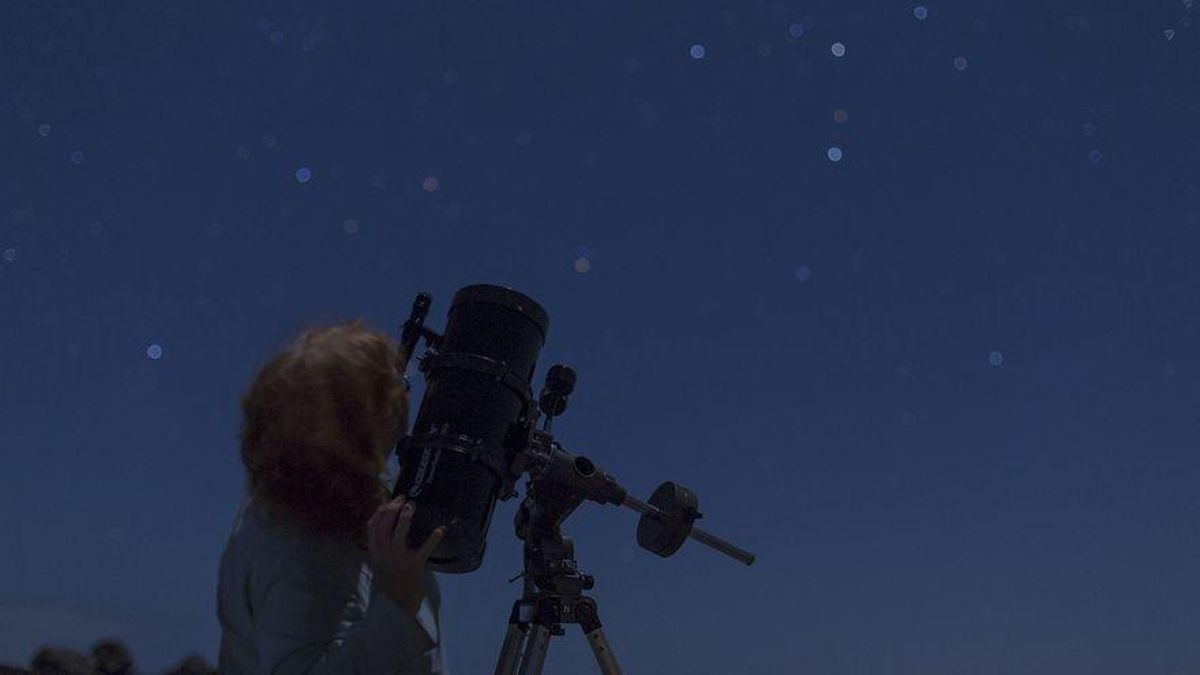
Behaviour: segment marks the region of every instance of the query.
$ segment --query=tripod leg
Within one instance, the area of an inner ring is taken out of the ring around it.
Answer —
[[[532,627],[527,641],[524,658],[518,675],[541,675],[551,636],[551,632],[548,626],[536,623]]]
[[[604,675],[621,675],[621,671],[616,661],[613,653],[601,628],[598,628],[585,634],[596,658],[601,670]]]
[[[595,602],[590,598],[585,598],[576,608],[579,619],[579,623],[585,635],[603,674],[608,675],[622,675],[614,655],[604,633],[598,616],[598,612]]]
[[[505,638],[495,671],[495,675],[515,675],[517,663],[527,636],[528,624],[523,624],[519,621],[520,605],[519,600],[514,606],[509,622]]]

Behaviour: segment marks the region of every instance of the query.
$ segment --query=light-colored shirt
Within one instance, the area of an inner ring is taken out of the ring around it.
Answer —
[[[217,598],[218,616],[222,629],[218,669],[223,675],[363,674],[446,675],[439,622],[440,594],[435,574],[426,572],[426,596],[416,617],[393,601],[374,584],[366,553],[348,537],[319,537],[280,527],[263,506],[249,498],[241,509],[221,559]]]

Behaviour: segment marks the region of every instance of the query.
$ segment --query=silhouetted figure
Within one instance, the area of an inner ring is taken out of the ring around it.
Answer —
[[[36,675],[93,675],[95,667],[92,657],[70,649],[51,647],[43,647],[34,654],[31,665],[32,672]]]
[[[95,672],[104,675],[131,675],[135,674],[134,662],[131,652],[125,645],[114,639],[108,639],[97,642],[92,648],[92,653],[95,666]]]

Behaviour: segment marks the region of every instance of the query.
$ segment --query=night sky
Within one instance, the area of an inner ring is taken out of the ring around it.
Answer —
[[[93,3],[8,0],[0,6],[0,662],[24,663],[42,643],[85,649],[103,636],[124,638],[145,670],[158,671],[194,652],[216,661],[215,583],[219,556],[243,495],[238,402],[256,368],[304,327],[360,317],[395,336],[418,291],[433,293],[430,327],[441,329],[452,293],[470,283],[504,284],[536,298],[552,317],[535,384],[553,362],[574,366],[580,381],[555,434],[643,498],[667,479],[697,492],[705,527],[760,556],[750,568],[692,542],[666,560],[636,546],[636,513],[588,504],[567,522],[618,661],[631,674],[1190,673],[1200,669],[1200,411],[1200,11],[1190,0],[886,2],[315,1]],[[447,663],[456,675],[492,672],[522,565],[509,501],[498,505],[483,566],[475,574],[442,576]],[[552,641],[546,673],[599,672],[579,630]]]

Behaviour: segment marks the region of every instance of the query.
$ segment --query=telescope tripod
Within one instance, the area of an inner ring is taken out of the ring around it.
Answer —
[[[536,526],[548,519],[546,511],[535,505],[538,500],[527,499],[517,514],[517,530],[524,540],[524,591],[521,598],[514,602],[495,675],[541,675],[551,637],[565,635],[564,624],[579,624],[604,675],[620,675],[620,670],[602,629],[596,601],[582,592],[594,587],[594,578],[580,573],[575,559],[573,541],[562,535],[557,523],[543,527]],[[567,513],[575,507],[569,505]],[[567,515],[559,511],[560,518]]]

